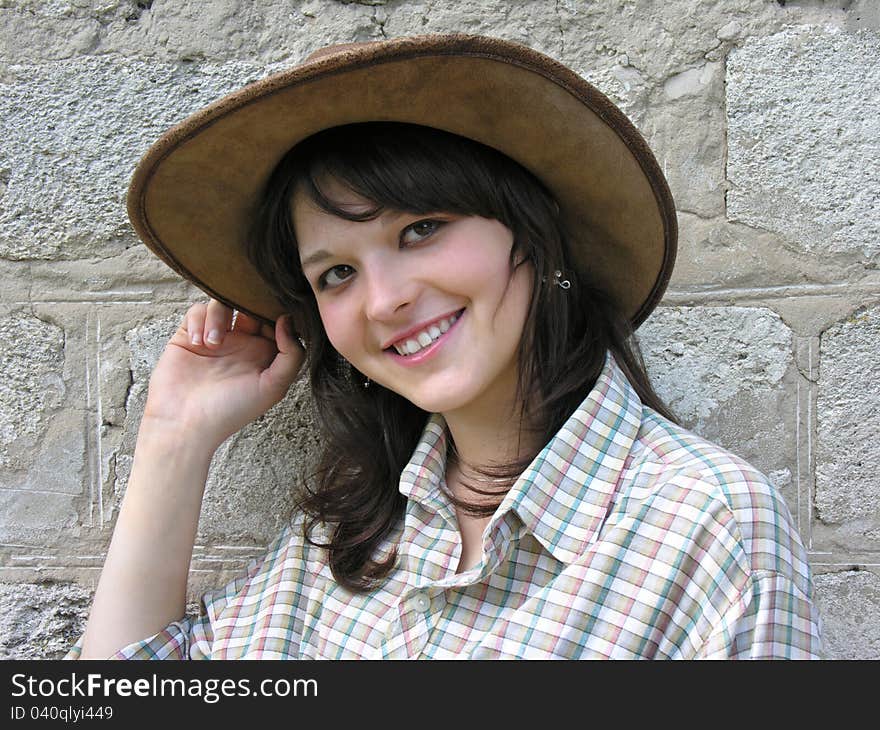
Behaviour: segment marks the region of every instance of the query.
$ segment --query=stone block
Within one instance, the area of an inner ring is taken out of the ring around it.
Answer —
[[[563,61],[572,64],[592,63],[593,54],[602,54],[626,60],[625,65],[639,70],[655,84],[702,65],[705,61],[718,62],[737,39],[756,33],[762,34],[784,22],[784,14],[778,6],[757,0],[732,0],[722,3],[711,0],[692,2],[677,0],[661,3],[625,3],[606,1],[584,3],[565,0],[556,4],[563,47]]]
[[[101,527],[114,506],[113,476],[124,416],[125,399],[130,381],[126,350],[118,332],[119,323],[126,323],[131,315],[117,307],[39,301],[26,309],[13,309],[2,319],[8,329],[2,328],[3,382],[8,384],[7,392],[0,391],[0,411],[4,428],[0,467],[0,498],[3,502],[0,540],[43,546],[56,546],[80,536],[83,529]]]
[[[29,299],[32,286],[31,280],[32,272],[30,262],[11,262],[0,259],[0,303],[24,305]],[[0,200],[0,206],[2,206],[2,200]]]
[[[727,67],[728,165],[728,218],[782,234],[802,250],[876,261],[880,255],[880,221],[876,214],[880,187],[880,34],[867,30],[848,33],[834,27],[792,27],[772,36],[752,38],[730,54]]]
[[[79,585],[60,583],[0,583],[0,659],[7,660],[42,659],[61,659],[84,630],[91,601],[91,593]]]
[[[645,112],[641,129],[665,172],[678,210],[691,212],[706,218],[724,214],[724,165],[725,147],[723,113],[724,79],[723,68],[721,62],[709,62],[673,75],[664,81],[661,98],[654,98]]]
[[[828,658],[842,660],[880,660],[880,577],[871,571],[860,570],[814,575],[815,600],[823,622],[823,637]]]
[[[880,5],[874,0],[854,0],[848,9],[846,27],[852,30],[867,29],[880,30]]]
[[[303,0],[281,3],[274,0],[213,0],[209,3],[158,0],[134,22],[124,23],[117,22],[109,26],[101,46],[129,54],[152,55],[159,58],[196,60],[237,58],[251,62],[297,61],[318,47],[334,43],[375,40],[382,37],[382,9],[362,2],[342,3],[331,0]]]
[[[297,59],[317,47],[328,43],[378,39],[382,33],[382,3],[355,2],[345,3],[329,0],[302,0],[280,3],[275,0],[156,0],[146,3],[129,0],[104,0],[97,2],[10,0],[0,7],[0,24],[3,42],[0,60],[17,63],[24,59],[44,60],[69,58],[86,54],[116,54],[156,58],[162,60],[226,60],[236,58],[263,63],[289,58]]]
[[[557,57],[562,51],[562,20],[556,3],[506,2],[502,0],[461,0],[453,3],[417,2],[396,4],[383,9],[387,17],[382,28],[388,38],[419,33],[448,33],[455,32],[495,36],[527,45]]]
[[[0,205],[0,257],[18,260],[49,260],[115,256],[136,240],[127,219],[124,203],[129,177],[138,159],[155,139],[177,120],[264,73],[251,64],[236,62],[224,64],[158,63],[105,56],[7,68],[0,85],[0,114],[7,124],[0,140],[0,165],[8,179]]]
[[[119,5],[135,7],[133,0],[110,0],[103,2],[104,12],[70,0],[9,0],[0,5],[0,39],[0,62],[14,63],[32,59],[39,60],[65,58],[94,51],[100,41],[104,28],[102,24],[122,15],[123,9]]]
[[[797,250],[779,234],[728,221],[723,215],[708,219],[679,210],[679,240],[676,261],[664,302],[673,305],[711,302],[723,304],[747,301],[753,306],[771,306],[792,330],[801,336],[814,336],[858,308],[875,301],[880,281],[880,271],[866,269],[863,262],[845,257],[826,256],[819,251],[809,252]]]
[[[145,245],[134,243],[111,257],[53,261],[13,262],[20,266],[27,266],[31,286],[27,296],[32,296],[39,301],[53,301],[116,304],[126,303],[139,304],[189,301],[207,296],[182,278],[150,251]]]
[[[678,215],[679,229],[679,246],[675,266],[669,287],[670,291],[719,292],[723,296],[734,297],[747,290],[787,287],[794,290],[802,289],[805,284],[828,284],[845,279],[857,281],[862,269],[858,264],[842,265],[821,257],[794,250],[780,235],[727,221],[723,216],[707,219],[680,210]]]
[[[797,512],[796,455],[795,423],[797,416],[797,402],[791,382],[797,375],[793,354],[793,335],[775,312],[762,308],[732,307],[659,307],[637,332],[647,368],[657,393],[673,410],[683,425],[739,455],[763,471],[782,491],[793,513]]]
[[[9,310],[0,320],[0,470],[20,470],[28,465],[32,452],[51,424],[53,414],[63,402],[66,389],[61,374],[63,360],[64,334],[60,328],[35,316],[25,308]]]
[[[591,54],[597,46],[630,56],[637,67],[653,66],[659,79],[678,72],[702,58],[717,62],[740,37],[771,32],[787,22],[844,22],[837,8],[787,8],[760,0],[673,0],[663,3],[621,3],[617,0],[538,2],[529,1],[471,0],[460,2],[390,2],[386,0],[298,0],[280,3],[275,0],[154,0],[150,4],[131,0],[73,1],[6,0],[0,7],[0,61],[15,62],[69,58],[85,54],[119,54],[152,57],[163,60],[233,59],[267,62],[299,58],[320,45],[426,32],[474,32],[501,35],[558,51],[566,62]],[[848,14],[853,27],[871,27],[869,0],[855,0],[861,11]]]
[[[821,336],[817,407],[816,494],[815,500],[817,516],[823,523],[841,525],[838,536],[852,545],[876,550],[880,533],[880,450],[877,439],[880,428],[880,415],[877,408],[877,385],[880,381],[880,307],[874,306],[857,312],[826,330]]]

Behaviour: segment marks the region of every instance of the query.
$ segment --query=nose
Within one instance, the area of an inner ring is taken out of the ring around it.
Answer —
[[[369,320],[381,322],[391,321],[416,300],[418,284],[415,278],[406,273],[406,268],[386,259],[362,270],[361,276],[366,278],[364,311]]]

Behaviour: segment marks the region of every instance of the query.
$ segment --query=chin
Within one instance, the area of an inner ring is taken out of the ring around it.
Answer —
[[[432,413],[446,413],[454,411],[467,406],[473,399],[472,394],[459,391],[451,394],[448,390],[446,392],[438,393],[401,393],[401,395],[422,410]]]
[[[416,395],[404,393],[397,393],[417,407],[425,411],[432,413],[442,412],[449,409],[453,399],[446,397],[438,397],[427,395]]]

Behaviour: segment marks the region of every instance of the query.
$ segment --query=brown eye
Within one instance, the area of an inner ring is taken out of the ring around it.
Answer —
[[[322,290],[328,288],[333,288],[340,285],[350,278],[354,271],[352,267],[345,265],[338,265],[333,267],[323,274],[319,279],[319,288]]]
[[[402,232],[401,237],[401,243],[406,244],[416,243],[431,236],[442,226],[443,222],[430,219],[415,222],[406,227]]]

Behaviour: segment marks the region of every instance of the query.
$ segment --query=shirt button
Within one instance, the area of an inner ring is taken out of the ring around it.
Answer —
[[[425,593],[418,593],[415,597],[414,604],[417,610],[425,612],[430,608],[430,600]]]

